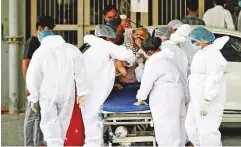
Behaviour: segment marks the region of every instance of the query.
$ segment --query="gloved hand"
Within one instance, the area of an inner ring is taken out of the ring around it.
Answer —
[[[25,92],[27,97],[28,95],[29,97],[30,93],[27,89]]]
[[[139,105],[149,105],[143,100],[139,100],[132,105],[134,105],[138,106]]]
[[[34,112],[38,112],[39,107],[39,103],[38,102],[34,103],[31,102],[31,108]]]
[[[139,67],[140,64],[144,64],[144,60],[143,56],[140,56],[140,57],[136,59],[136,62]]]
[[[84,96],[77,96],[77,104],[79,104],[80,109],[84,103]]]
[[[209,106],[210,102],[205,100],[205,101],[201,107],[200,112],[201,117],[202,116],[206,116],[208,114]]]
[[[142,55],[147,59],[150,57],[145,53],[143,49],[140,48],[137,53],[136,57],[140,57]]]

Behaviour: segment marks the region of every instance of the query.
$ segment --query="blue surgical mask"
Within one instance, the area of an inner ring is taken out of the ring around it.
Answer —
[[[200,46],[195,45],[197,44],[192,44],[192,46],[193,50],[198,51],[202,49],[202,47]]]
[[[241,1],[238,2],[239,7],[241,7]]]

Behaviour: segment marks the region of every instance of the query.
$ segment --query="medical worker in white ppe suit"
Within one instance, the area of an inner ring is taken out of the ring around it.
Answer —
[[[171,41],[177,42],[179,47],[184,51],[188,59],[188,71],[187,76],[191,75],[190,74],[190,67],[192,60],[194,56],[197,51],[195,47],[196,46],[193,46],[189,37],[189,36],[191,32],[191,26],[187,24],[184,24],[182,25],[175,31],[170,38]]]
[[[41,120],[40,127],[44,135],[44,139],[47,143],[47,146],[64,146],[64,141],[71,117],[75,100],[75,82],[77,87],[77,96],[78,102],[82,102],[83,97],[88,93],[88,90],[86,80],[86,75],[84,61],[83,57],[81,53],[78,48],[73,45],[66,43],[64,39],[58,35],[54,35],[51,31],[45,30],[38,35],[41,45],[38,50],[34,53],[27,72],[26,81],[26,85],[30,93],[30,96],[28,96],[28,100],[33,103],[39,102],[41,111]],[[37,107],[32,106],[33,110]]]
[[[188,136],[191,142],[196,146],[222,146],[221,139],[221,135],[218,129],[221,124],[224,106],[226,99],[226,83],[224,77],[224,72],[226,68],[227,62],[222,55],[220,51],[229,39],[228,35],[215,40],[214,34],[202,27],[197,27],[191,32],[190,37],[194,42],[196,46],[200,48],[200,49],[195,55],[192,62],[191,69],[191,74],[189,77],[189,88],[191,99],[188,111],[185,125]]]
[[[83,110],[83,114],[85,129],[85,142],[84,147],[100,147],[103,142],[103,129],[100,125],[100,121],[98,115],[101,111],[101,107],[109,95],[113,87],[115,78],[115,68],[114,63],[115,59],[128,62],[130,67],[135,62],[135,58],[133,54],[127,50],[124,46],[118,46],[111,42],[116,38],[115,31],[107,25],[97,25],[95,29],[95,35],[97,36],[88,35],[84,37],[84,43],[88,43],[91,47],[86,51],[83,54],[86,66],[87,76],[87,80],[90,81],[90,93],[86,96],[84,105],[82,109]]]
[[[184,94],[186,99],[185,103],[182,103],[185,105],[181,107],[185,107],[186,109],[182,109],[181,114],[181,134],[182,132],[181,139],[181,146],[185,145],[186,142],[188,142],[186,137],[185,124],[186,115],[189,98],[188,83],[187,79],[188,63],[188,59],[184,51],[178,46],[178,42],[176,42],[169,40],[172,36],[173,31],[169,29],[171,28],[165,27],[161,27],[156,30],[155,31],[155,37],[157,37],[161,38],[163,42],[162,43],[161,47],[163,51],[166,50],[173,52],[173,57],[169,60],[176,66],[180,72],[181,73],[180,78],[183,85]]]
[[[138,101],[133,104],[138,105],[146,104],[145,101],[150,92],[150,98],[149,103],[154,123],[155,135],[158,145],[159,146],[183,146],[186,144],[181,144],[181,119],[180,115],[182,110],[185,110],[184,104],[185,102],[183,88],[180,78],[181,73],[176,66],[169,60],[173,57],[173,53],[169,50],[161,49],[161,52],[159,47],[161,41],[158,41],[158,39],[149,38],[142,42],[142,48],[150,57],[146,62],[146,64],[141,82],[141,85],[136,97]]]

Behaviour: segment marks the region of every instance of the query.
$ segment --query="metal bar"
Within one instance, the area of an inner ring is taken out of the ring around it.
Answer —
[[[58,11],[59,15],[59,23],[58,21],[59,25],[61,21],[60,19],[61,19],[60,15],[61,11],[61,5],[58,1],[59,13]]]
[[[148,26],[148,13],[141,13],[141,25],[144,26]]]
[[[137,142],[151,142],[155,141],[155,137],[153,136],[139,136],[135,137],[129,137],[121,138],[117,138],[113,140],[113,143],[123,143],[126,142],[124,143]]]
[[[173,9],[172,10],[173,6],[172,8],[173,3],[172,0],[171,1],[171,6],[170,4],[171,14],[171,20],[173,20],[172,14],[173,12],[172,13]]]
[[[65,13],[65,0],[63,0],[63,24],[67,23],[66,22]]]
[[[177,5],[177,0],[175,0],[175,18],[177,18],[177,7],[178,3]]]
[[[185,0],[185,9],[184,13],[185,11],[185,17],[186,15],[186,10],[187,12],[186,3],[187,0]],[[200,0],[199,1],[200,3]],[[200,11],[200,10],[199,9],[199,11]]]
[[[84,18],[85,22],[84,20],[84,25],[90,25],[90,0],[86,0],[85,2],[84,9],[85,9]]]
[[[93,20],[93,24],[96,24],[95,19],[95,0],[93,0],[93,14],[92,18]]]
[[[42,1],[40,1],[40,17],[42,14]],[[31,2],[32,4],[32,1]],[[36,6],[35,5],[35,7],[36,7]],[[32,16],[32,13],[31,14]]]
[[[68,19],[67,24],[70,24],[70,14],[69,16],[70,12],[70,1],[68,1],[68,15],[67,13]],[[71,18],[73,19],[75,18]],[[72,20],[72,21],[73,21],[74,20]]]
[[[44,14],[47,15],[46,12],[47,14],[47,4],[46,6],[47,2],[48,1],[43,0],[44,2]]]
[[[136,12],[131,12],[131,19],[132,21],[136,21]],[[134,29],[136,26],[135,24],[135,26]],[[138,23],[137,21],[136,23]]]
[[[205,4],[205,1],[203,0],[199,0],[199,17],[202,17],[204,14],[205,9],[204,11]]]
[[[180,0],[180,17],[182,17],[182,0]]]
[[[54,0],[54,21],[56,25],[56,0]]]
[[[49,0],[49,16],[53,17],[52,16],[51,9],[52,8],[51,3],[52,0]]]
[[[100,15],[103,15],[101,14],[100,13],[100,6],[99,8],[100,2],[100,0],[98,0],[97,9],[97,11],[99,15],[96,16],[98,17],[97,21],[99,25],[101,22],[99,20]]]
[[[152,17],[153,23],[153,25],[158,25],[158,16],[156,16],[156,13],[158,15],[158,0],[153,0],[152,8],[154,9],[152,9],[153,13]]]
[[[168,24],[168,20],[169,10],[169,5],[168,0],[166,0],[166,24]]]
[[[162,2],[161,6],[162,4],[161,8],[162,6],[162,26],[164,21],[163,19],[163,15],[164,17],[163,12],[163,0],[161,0]]]
[[[61,25],[56,25],[54,28],[54,30],[69,30],[67,31],[74,30],[78,30],[80,26],[84,26],[82,25],[66,25],[68,24],[63,25],[59,24]]]
[[[129,125],[142,124],[151,124],[151,122],[103,122],[104,125]]]
[[[78,12],[77,15],[78,13],[77,17],[78,21],[77,25],[79,26],[79,29],[77,29],[77,46],[80,47],[83,43],[83,34],[84,36],[83,31],[83,27],[84,23],[83,16],[84,13],[83,12],[84,7],[83,2],[83,0],[78,0],[77,7]]]
[[[73,11],[73,23],[74,25],[75,13],[75,0],[73,0],[73,9],[72,7]],[[86,0],[88,1],[90,0]]]
[[[108,120],[115,120],[113,119],[118,120],[141,120],[152,119],[151,115],[150,117],[139,117],[135,116],[137,117],[108,117],[103,119]]]
[[[36,31],[36,27],[37,13],[37,9],[31,9],[31,34],[32,34]],[[31,0],[31,8],[37,8],[37,0]]]

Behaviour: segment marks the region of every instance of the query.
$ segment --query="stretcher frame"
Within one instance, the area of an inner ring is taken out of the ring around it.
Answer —
[[[112,131],[111,127],[114,126],[118,126],[137,125],[144,124],[149,126],[153,128],[154,125],[150,110],[146,110],[148,111],[129,112],[119,113],[121,112],[112,112],[102,111],[103,117],[102,123],[103,127],[108,127],[109,134],[114,134]],[[138,136],[136,133],[136,136],[131,136],[134,134],[128,134],[128,136],[123,138],[120,138],[112,136],[110,138],[108,141],[109,147],[112,147],[113,142],[114,143],[118,143],[125,146],[125,145],[130,146],[132,142],[133,143],[150,142],[151,142],[153,143],[153,147],[156,147],[156,141],[155,136],[153,131],[153,135],[143,136]]]

